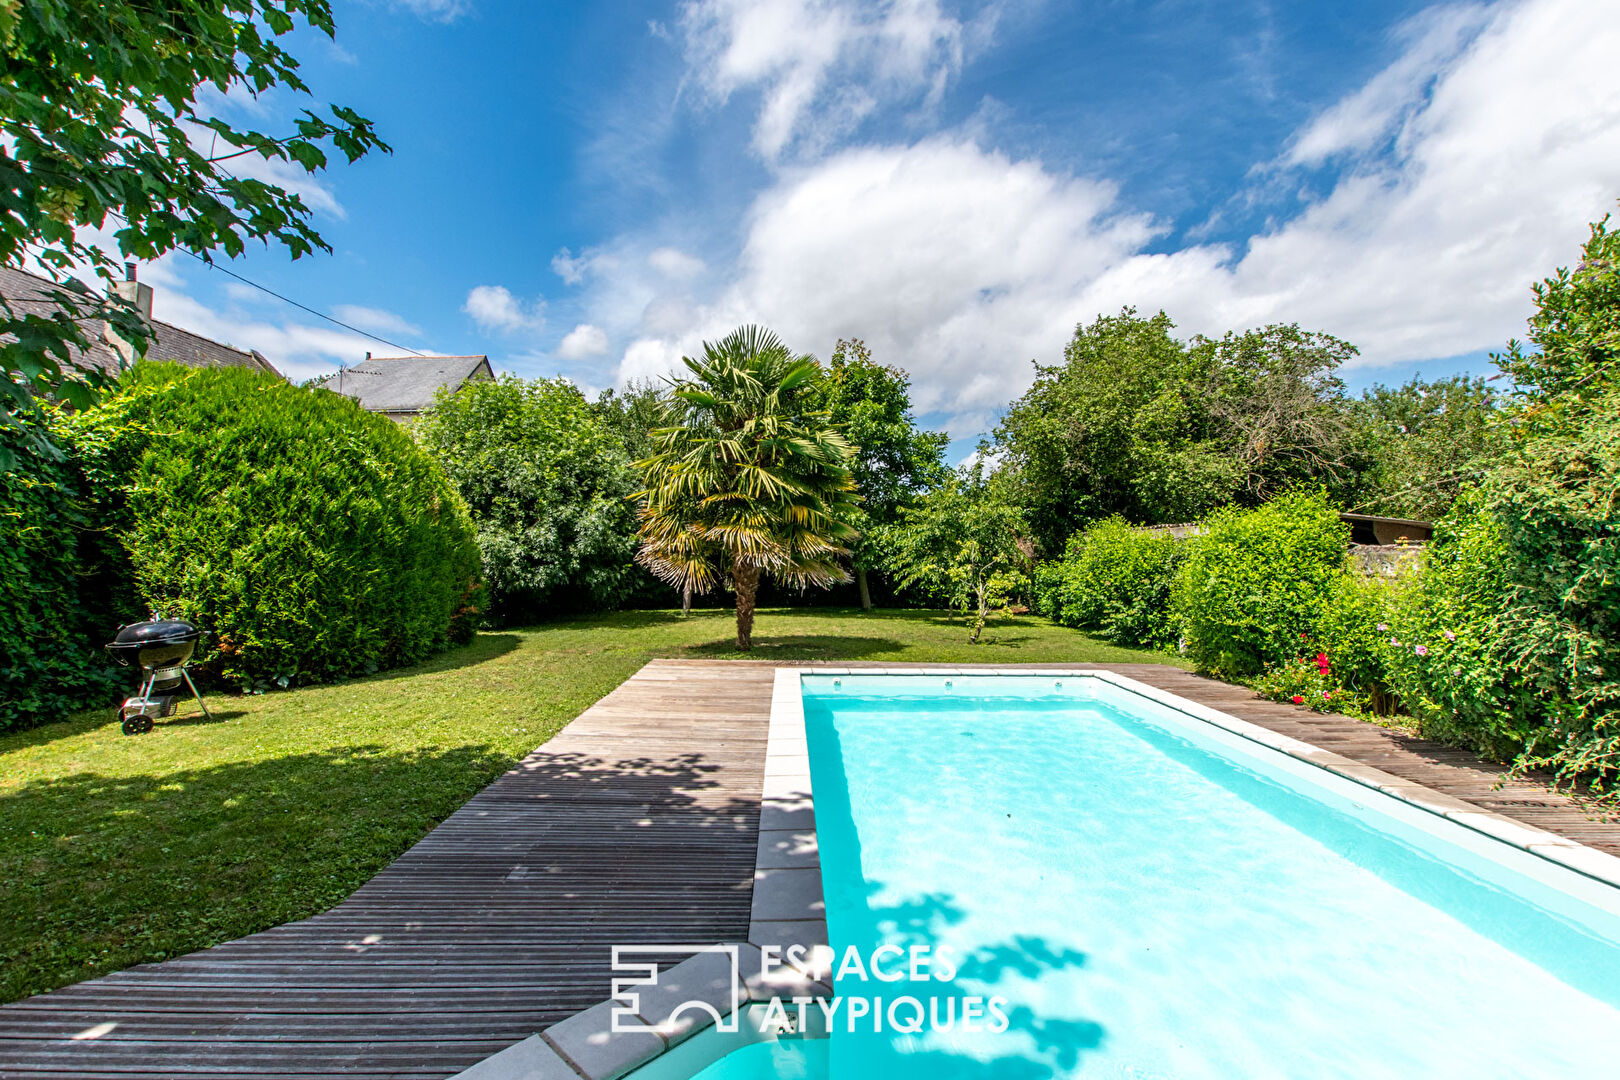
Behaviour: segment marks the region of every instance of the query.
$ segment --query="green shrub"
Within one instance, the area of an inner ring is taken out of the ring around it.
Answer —
[[[1438,525],[1414,582],[1398,596],[1389,623],[1387,658],[1390,678],[1403,705],[1427,736],[1463,745],[1500,760],[1512,759],[1539,725],[1540,708],[1530,687],[1510,663],[1511,645],[1505,614],[1510,558],[1502,528],[1480,492],[1467,493]]]
[[[397,425],[334,393],[297,388],[273,376],[237,369],[195,369],[142,363],[97,407],[64,422],[64,428],[99,499],[98,512],[127,552],[136,590],[150,611],[197,623],[209,636],[204,656],[212,671],[229,681],[254,686],[319,682],[411,663],[471,634],[478,607],[478,554],[465,509],[436,466]]]
[[[1602,396],[1569,432],[1540,434],[1526,440],[1488,485],[1487,492],[1509,556],[1503,621],[1508,666],[1535,688],[1545,724],[1516,724],[1531,731],[1522,765],[1555,769],[1566,781],[1581,777],[1606,785],[1620,772],[1620,387]]]
[[[1328,657],[1332,686],[1346,693],[1339,696],[1338,708],[1386,714],[1394,711],[1389,663],[1390,622],[1397,599],[1407,580],[1368,576],[1357,572],[1345,572],[1333,583],[1312,631],[1313,639],[1320,652]]]
[[[493,620],[504,625],[525,622],[560,611],[605,609],[619,606],[636,585],[634,512],[628,498],[637,486],[619,436],[574,386],[563,380],[521,379],[508,375],[497,381],[474,382],[437,402],[415,433],[466,501],[476,529]]]
[[[1288,494],[1252,510],[1222,509],[1207,519],[1205,534],[1190,539],[1175,578],[1172,604],[1183,625],[1187,651],[1202,669],[1226,678],[1242,678],[1297,655],[1343,575],[1349,531],[1322,492]]]
[[[1574,269],[1561,269],[1534,287],[1536,309],[1528,324],[1529,349],[1515,341],[1497,361],[1516,386],[1508,411],[1507,459],[1485,486],[1509,554],[1504,621],[1509,663],[1535,690],[1546,722],[1534,730],[1520,764],[1554,768],[1565,781],[1583,777],[1605,787],[1620,774],[1620,236],[1605,219],[1595,224]]]
[[[28,430],[0,424],[0,457],[8,457],[12,467],[0,473],[0,733],[50,720],[83,705],[111,697],[119,681],[100,646],[107,640],[106,589],[96,588],[94,538],[88,535],[79,476],[72,463],[48,452],[50,441],[41,427],[28,420]]]
[[[1151,534],[1127,523],[1123,518],[1115,517],[1094,523],[1069,539],[1063,559],[1044,564],[1037,573],[1036,599],[1041,610],[1059,624],[1093,630],[1122,645],[1166,647],[1175,643],[1180,630],[1170,613],[1170,592],[1181,545],[1171,537]]]

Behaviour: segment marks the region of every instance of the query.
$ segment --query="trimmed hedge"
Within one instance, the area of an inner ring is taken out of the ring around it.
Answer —
[[[1042,612],[1059,624],[1096,631],[1102,636],[1123,645],[1175,646],[1180,629],[1170,610],[1171,587],[1182,546],[1172,538],[1148,533],[1117,516],[1096,522],[1069,539],[1063,559],[1041,565],[1036,575],[1037,604]]]
[[[1208,517],[1205,534],[1190,539],[1175,578],[1172,605],[1183,626],[1187,653],[1206,671],[1225,678],[1242,678],[1297,656],[1344,573],[1349,531],[1322,492],[1289,494],[1251,510],[1225,508]]]
[[[120,681],[100,647],[107,639],[109,590],[97,587],[95,538],[89,534],[80,478],[72,463],[41,451],[43,437],[31,439],[15,428],[0,425],[0,452],[9,452],[12,467],[0,473],[0,732],[31,726],[88,704],[110,699]]]
[[[465,508],[437,467],[399,426],[332,392],[295,387],[274,376],[237,369],[197,369],[142,363],[98,406],[63,425],[100,500],[98,512],[126,549],[137,592],[151,612],[194,622],[206,632],[209,669],[227,681],[255,688],[321,682],[411,663],[470,636],[477,616],[479,555]]]

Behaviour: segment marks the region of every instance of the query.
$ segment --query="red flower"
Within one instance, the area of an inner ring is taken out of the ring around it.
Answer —
[[[1297,694],[1291,698],[1293,704],[1300,705],[1304,704],[1304,696]]]
[[[1329,659],[1327,653],[1323,652],[1316,657],[1316,662],[1320,673],[1325,676],[1329,673]]]

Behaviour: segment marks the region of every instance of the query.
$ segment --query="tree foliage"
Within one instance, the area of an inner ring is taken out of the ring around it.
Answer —
[[[728,571],[736,596],[738,649],[750,649],[756,591],[763,573],[790,584],[824,586],[850,579],[841,562],[858,533],[849,523],[855,512],[852,448],[818,406],[820,369],[813,357],[793,353],[776,335],[759,326],[744,326],[717,342],[705,342],[701,358],[682,358],[689,375],[673,383],[666,426],[656,433],[653,454],[636,463],[643,473],[638,560],[671,585],[703,594],[720,584],[720,575]]]
[[[988,619],[1007,606],[1008,602],[1027,582],[1030,557],[1025,548],[1027,527],[1022,510],[1000,498],[983,473],[982,465],[974,464],[933,489],[913,506],[900,509],[901,524],[893,530],[888,565],[902,587],[929,601],[942,601],[972,616],[969,641],[977,644]]]
[[[1606,785],[1620,774],[1620,233],[1609,230],[1607,217],[1594,225],[1575,269],[1561,269],[1534,288],[1535,309],[1528,326],[1528,344],[1513,342],[1497,361],[1518,387],[1509,405],[1505,460],[1485,488],[1509,554],[1504,615],[1511,665],[1537,690],[1545,722],[1529,741],[1523,764],[1554,767],[1565,779],[1585,777]]]
[[[1478,485],[1499,456],[1500,396],[1483,377],[1456,376],[1427,381],[1416,378],[1399,387],[1375,386],[1364,393],[1351,409],[1369,464],[1358,485],[1356,509],[1367,513],[1434,521],[1445,515],[1462,492]]]
[[[818,406],[826,411],[831,422],[855,448],[851,468],[860,502],[852,522],[862,535],[852,546],[852,561],[861,581],[863,607],[871,606],[864,575],[882,565],[886,554],[883,542],[887,529],[898,522],[900,509],[914,504],[922,494],[948,479],[950,472],[943,462],[949,435],[919,429],[911,412],[910,377],[903,370],[875,362],[863,341],[839,339],[818,389]]]
[[[634,517],[628,498],[636,486],[620,437],[574,386],[562,380],[527,380],[507,375],[496,381],[476,381],[439,398],[414,431],[467,504],[476,529],[492,620],[509,625],[567,611],[613,608],[620,604],[633,585]]]
[[[1333,337],[1284,325],[1184,343],[1172,336],[1173,323],[1163,311],[1145,319],[1129,308],[1077,329],[1060,366],[1038,367],[1034,386],[1009,409],[997,431],[1010,482],[1029,511],[1033,532],[1047,552],[1060,551],[1066,538],[1086,523],[1116,514],[1139,523],[1187,522],[1231,501],[1252,506],[1304,480],[1339,485],[1355,475],[1355,440],[1343,406],[1343,387],[1335,373],[1355,348]]]
[[[249,241],[276,242],[296,257],[327,246],[310,223],[310,208],[299,196],[238,168],[250,160],[285,162],[312,174],[326,166],[329,147],[352,162],[373,149],[387,150],[368,120],[340,105],[325,114],[306,109],[279,135],[230,124],[210,104],[216,94],[259,95],[277,87],[308,96],[296,59],[278,42],[301,22],[331,37],[335,26],[327,0],[188,0],[178,3],[120,0],[91,4],[76,0],[5,0],[0,6],[0,263],[21,268],[29,254],[40,268],[62,281],[56,315],[22,314],[0,300],[0,422],[27,408],[33,395],[56,393],[82,408],[92,397],[83,377],[66,377],[63,369],[97,320],[109,320],[142,350],[149,332],[129,304],[93,293],[65,274],[75,266],[88,266],[112,282],[115,260],[83,232],[110,224],[123,256],[150,260],[177,248],[208,257],[214,250],[238,256]]]

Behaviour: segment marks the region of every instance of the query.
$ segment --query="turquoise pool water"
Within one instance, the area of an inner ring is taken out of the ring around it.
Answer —
[[[694,1080],[824,1080],[828,1074],[828,1041],[819,1039],[756,1043],[727,1054],[697,1074]]]
[[[835,949],[870,953],[880,945],[948,947],[961,969],[948,983],[884,985],[846,971],[836,980],[839,998],[1004,996],[1010,1024],[1005,1032],[849,1030],[835,1015],[828,1067],[834,1080],[1087,1077],[1249,1080],[1312,1077],[1551,1077],[1616,1075],[1614,1040],[1620,1033],[1620,909],[1615,890],[1304,765],[1124,690],[1086,678],[804,677],[803,688],[830,933]],[[733,1071],[713,1076],[822,1075]]]

